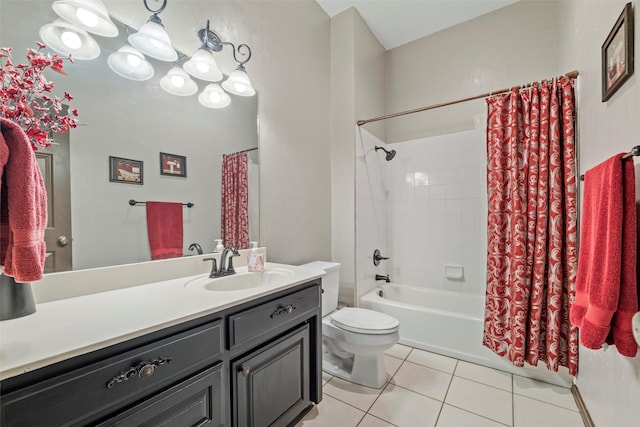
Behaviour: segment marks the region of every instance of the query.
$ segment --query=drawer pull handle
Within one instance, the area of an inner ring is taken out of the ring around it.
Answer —
[[[283,314],[289,314],[293,312],[296,308],[294,305],[290,304],[286,306],[281,306],[276,309],[277,310],[273,312],[270,317],[273,318]]]
[[[137,365],[119,373],[106,383],[106,387],[109,389],[113,388],[117,384],[126,381],[135,376],[137,376],[142,379],[151,377],[155,371],[156,367],[164,364],[171,363],[172,359],[170,358],[160,357],[155,359],[148,361],[138,363]]]
[[[251,371],[250,367],[243,367],[241,371],[243,376],[246,378],[247,377],[248,377]]]

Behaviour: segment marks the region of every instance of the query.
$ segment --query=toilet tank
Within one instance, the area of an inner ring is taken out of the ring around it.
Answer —
[[[337,308],[339,289],[339,274],[341,265],[340,263],[321,261],[314,261],[300,266],[324,270],[326,273],[322,278],[322,287],[323,291],[322,298],[322,317],[333,311]]]

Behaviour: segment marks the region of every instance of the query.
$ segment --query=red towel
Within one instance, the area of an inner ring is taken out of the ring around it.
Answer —
[[[622,160],[623,152],[613,157],[585,173],[584,196],[576,288],[576,296],[570,312],[571,323],[580,328],[580,341],[586,348],[599,349],[605,341],[614,344],[620,354],[630,357],[636,356],[637,346],[632,335],[631,318],[638,309],[636,274],[636,239],[635,175],[633,159]]]
[[[148,236],[151,252],[151,256],[152,260],[180,257],[183,255],[183,208],[181,203],[147,201],[146,205]]]
[[[31,145],[26,134],[16,123],[0,117],[0,175],[1,179],[0,202],[0,264],[4,265],[4,274],[13,277],[18,282],[24,283],[41,279],[44,269],[46,246],[44,239],[44,232],[47,225],[47,197],[45,185]]]

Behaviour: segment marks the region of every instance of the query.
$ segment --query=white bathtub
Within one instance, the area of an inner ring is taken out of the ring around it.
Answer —
[[[572,379],[565,367],[557,373],[548,371],[544,363],[540,363],[538,367],[517,368],[507,360],[500,357],[482,345],[484,314],[484,296],[474,295],[442,290],[423,288],[393,283],[388,283],[377,288],[361,297],[359,306],[388,314],[398,319],[400,323],[400,343],[421,349],[478,364],[567,387],[571,387]]]

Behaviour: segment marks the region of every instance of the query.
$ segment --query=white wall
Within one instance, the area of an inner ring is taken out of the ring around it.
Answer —
[[[486,208],[487,204],[486,187],[486,156],[484,148],[484,131],[480,129],[396,143],[387,145],[387,149],[395,149],[397,154],[386,166],[388,186],[387,206],[388,224],[388,239],[392,281],[408,285],[484,295],[486,282]],[[463,278],[445,278],[445,264],[450,266],[455,275],[461,266]]]
[[[387,96],[387,113],[391,113],[454,100],[549,77],[568,71],[557,67],[557,44],[556,34],[558,1],[521,1],[514,4],[388,51],[386,60]],[[483,100],[479,100],[387,120],[387,143],[474,129],[473,116],[486,110]]]
[[[388,231],[387,200],[389,191],[388,176],[388,163],[385,159],[384,153],[375,151],[375,146],[385,146],[385,142],[360,127],[357,132],[355,145],[356,155],[356,236],[356,271],[357,275],[356,288],[356,305],[359,305],[359,298],[376,287],[375,274],[388,275],[390,263],[394,260],[382,260],[378,266],[373,265],[373,254],[375,249],[379,249],[382,256],[390,257],[387,235]]]
[[[340,275],[341,287],[341,300],[350,305],[354,304],[353,294],[356,279],[355,238],[355,147],[357,143],[355,129],[355,121],[359,118],[383,114],[385,102],[384,57],[384,49],[377,40],[355,9],[351,8],[331,19],[331,124],[332,130],[331,149],[332,235],[332,260],[342,263]],[[384,135],[385,124],[377,124],[372,131],[379,135]]]
[[[559,61],[563,69],[574,68],[579,70],[578,95],[579,165],[581,173],[617,153],[629,151],[633,146],[640,144],[640,86],[638,74],[638,47],[640,43],[639,1],[633,1],[635,20],[636,72],[606,103],[601,102],[601,52],[600,48],[624,7],[625,1],[605,0],[599,1],[560,1],[558,36],[560,52]],[[577,385],[596,426],[632,427],[638,425],[640,418],[640,357],[628,358],[619,355],[614,348],[603,350],[591,350],[580,347],[580,358]],[[636,158],[636,186],[640,189],[640,159]]]

